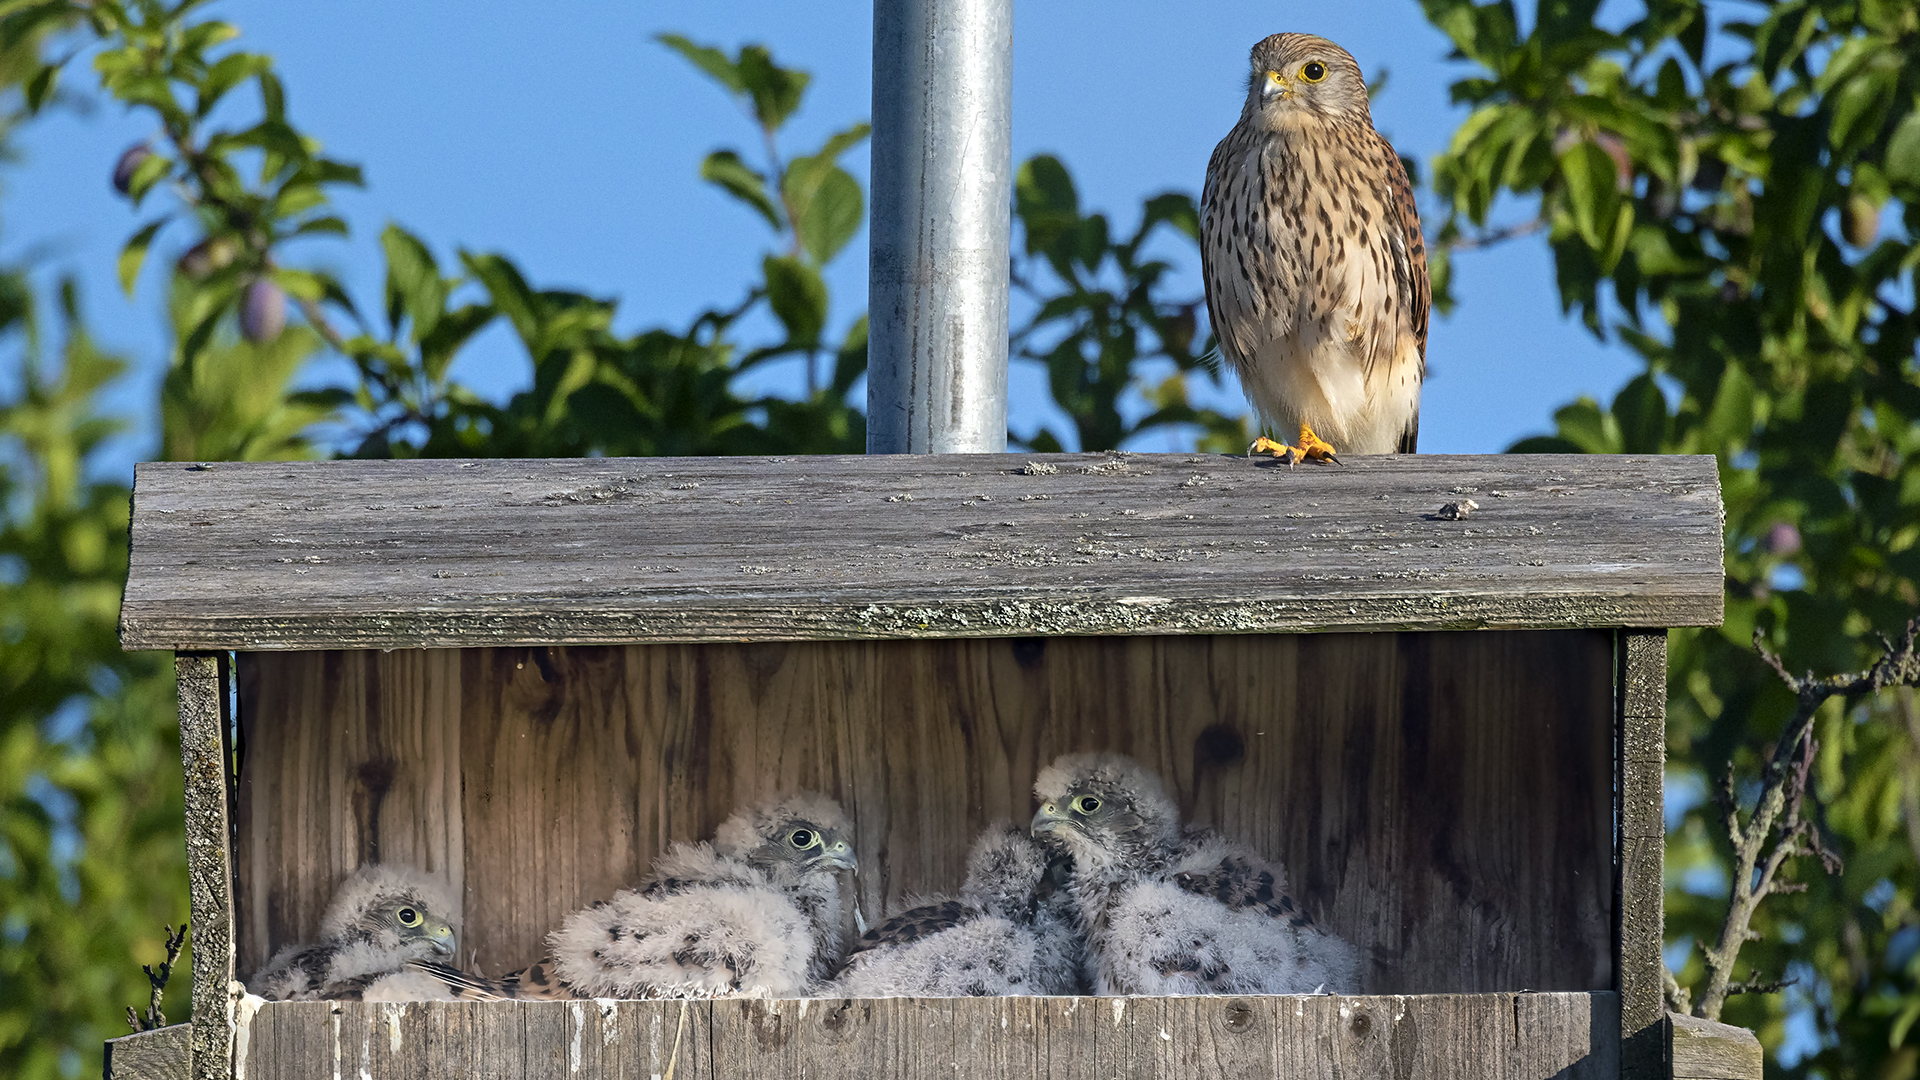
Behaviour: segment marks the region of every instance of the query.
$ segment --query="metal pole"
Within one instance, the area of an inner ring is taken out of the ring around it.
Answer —
[[[1003,452],[1006,442],[1009,244],[1012,171],[1010,135],[1012,0],[875,0],[868,404],[868,453]]]

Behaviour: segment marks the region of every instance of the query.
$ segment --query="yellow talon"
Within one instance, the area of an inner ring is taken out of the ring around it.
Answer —
[[[1260,454],[1268,454],[1292,466],[1304,458],[1301,451],[1284,443],[1273,440],[1265,436],[1261,436],[1252,443],[1248,451],[1249,458]]]
[[[1304,421],[1301,426],[1299,439],[1300,445],[1299,454],[1307,460],[1324,463],[1339,464],[1334,447],[1318,437]]]

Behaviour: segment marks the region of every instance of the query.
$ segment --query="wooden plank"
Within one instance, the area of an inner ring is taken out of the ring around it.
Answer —
[[[137,471],[131,571],[120,626],[127,648],[290,649],[816,639],[1718,625],[1723,605],[1721,504],[1712,457],[1387,455],[1298,470],[1226,456],[1112,454],[474,461],[352,461],[141,465]],[[1469,520],[1437,521],[1434,510],[1470,491],[1482,506]]]
[[[238,850],[238,971],[250,976],[280,944],[313,940],[333,886],[363,864],[385,861],[408,865],[445,880],[456,898],[463,894],[465,860],[462,830],[462,656],[456,651],[339,654],[291,664],[280,654],[242,654],[239,665],[242,744],[246,748],[237,790]],[[290,711],[313,710],[313,722],[287,725],[274,720]],[[441,913],[463,929],[463,910]],[[303,838],[296,846],[284,842],[289,835]]]
[[[1407,1075],[1442,1080],[1597,1080],[1615,1075],[1616,995],[1592,994],[1090,999],[899,999],[823,1001],[409,1003],[273,1003],[259,1010],[246,1071],[249,1080],[341,1075],[441,1080],[469,1076],[522,1080],[583,1076],[634,1076],[702,1080],[712,1077],[828,1077],[947,1080],[955,1076],[1046,1077],[1050,1080],[1127,1077],[1197,1080],[1272,1075],[1308,1080]],[[1124,1056],[1102,1046],[1130,1044]]]
[[[1621,631],[1617,645],[1618,813],[1621,833],[1616,863],[1619,920],[1617,946],[1622,1034],[1622,1075],[1630,1080],[1662,1076],[1664,1069],[1664,1018],[1666,1014],[1663,984],[1664,803],[1663,798],[1667,649],[1666,632]]]
[[[563,1078],[632,1076],[703,1080],[713,1077],[707,1054],[711,1041],[710,1004],[702,1002],[583,1001],[579,1002],[412,1002],[408,1003],[280,1002],[263,1005],[254,1018],[247,1056],[238,1062],[241,1080],[334,1076],[407,1077],[417,1080],[465,1080],[470,1077],[504,1080],[559,1080]]]
[[[249,742],[241,848],[271,862],[266,887],[242,894],[249,957],[302,937],[369,834],[432,861],[440,837],[464,837],[456,871],[468,885],[461,956],[487,973],[511,970],[540,958],[546,934],[568,914],[634,881],[668,841],[708,836],[735,804],[807,786],[841,799],[852,817],[861,870],[851,883],[870,923],[899,911],[908,898],[957,886],[970,840],[994,818],[1030,818],[1032,776],[1058,753],[1099,747],[1130,753],[1159,770],[1186,817],[1239,835],[1287,865],[1293,891],[1317,917],[1364,948],[1362,991],[1380,993],[1613,989],[1612,759],[1613,635],[1593,630],[1450,634],[1257,636],[693,645],[375,653],[253,654],[243,660],[242,711]],[[390,763],[383,812],[369,823],[359,779],[370,756]],[[419,689],[438,670],[452,702]],[[457,776],[443,764],[457,746]]]
[[[191,1049],[190,1024],[178,1024],[104,1040],[104,1080],[188,1080],[191,1070]]]
[[[1674,1080],[1761,1080],[1764,1070],[1763,1050],[1754,1033],[1749,1030],[1683,1014],[1669,1013],[1667,1019],[1670,1077]]]
[[[1522,994],[1515,997],[1513,1037],[1509,1051],[1513,1074],[1525,1077],[1554,1077],[1560,1080],[1615,1080],[1620,1075],[1619,994]],[[1535,1033],[1555,1033],[1550,1037],[1536,1037]]]
[[[176,657],[176,684],[184,775],[185,836],[190,895],[192,984],[191,995],[191,1052],[193,1080],[226,1080],[230,1070],[235,1002],[230,990],[235,978],[234,913],[231,813],[233,801],[231,719],[228,689],[229,663],[225,655],[183,654]]]

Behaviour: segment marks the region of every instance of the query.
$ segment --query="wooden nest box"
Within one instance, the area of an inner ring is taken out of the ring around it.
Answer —
[[[192,895],[193,1077],[939,1077],[1598,1077],[1667,1075],[1671,1040],[1660,988],[1663,721],[1667,627],[1718,625],[1722,612],[1722,519],[1711,457],[1359,457],[1333,469],[1187,454],[148,464],[138,471],[123,644],[177,652]],[[1119,750],[1158,768],[1189,820],[1213,824],[1283,861],[1306,908],[1367,956],[1359,996],[267,1004],[248,1016],[229,989],[284,943],[311,939],[332,886],[362,862],[403,862],[444,878],[462,895],[460,961],[494,974],[534,961],[561,917],[638,879],[668,841],[706,837],[734,805],[782,788],[811,787],[839,798],[855,822],[858,903],[871,920],[960,881],[968,841],[993,818],[1028,819],[1035,771],[1061,752]]]

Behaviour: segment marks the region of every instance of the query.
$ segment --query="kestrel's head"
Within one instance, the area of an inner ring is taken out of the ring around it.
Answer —
[[[340,885],[322,917],[321,939],[335,944],[362,943],[425,957],[430,953],[447,958],[455,953],[456,933],[451,920],[457,913],[451,893],[442,883],[415,870],[393,865],[371,864],[362,867]]]
[[[1114,753],[1067,754],[1040,772],[1033,790],[1041,805],[1030,826],[1036,839],[1062,846],[1077,862],[1133,870],[1146,870],[1165,860],[1178,846],[1180,837],[1179,813],[1154,772],[1130,758]]]
[[[1262,40],[1251,49],[1249,85],[1242,118],[1268,130],[1279,130],[1311,121],[1371,123],[1368,95],[1362,71],[1349,52],[1322,37],[1284,32]]]
[[[786,869],[802,873],[829,872],[856,868],[849,824],[839,804],[821,794],[802,791],[738,810],[716,830],[714,846],[723,855],[743,859],[755,867],[774,872]]]

